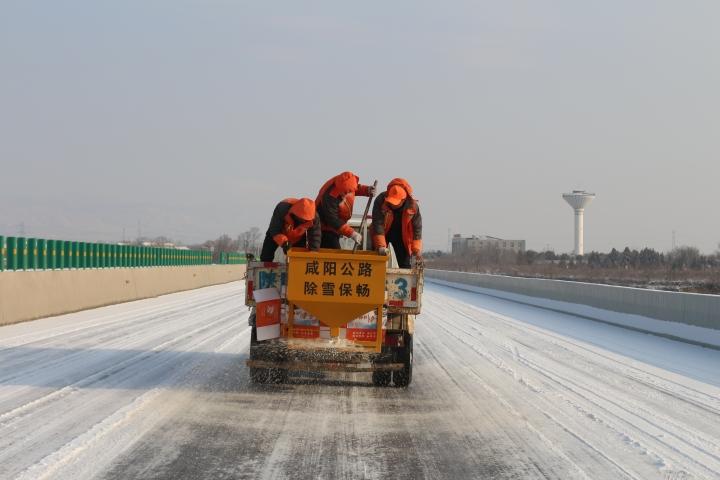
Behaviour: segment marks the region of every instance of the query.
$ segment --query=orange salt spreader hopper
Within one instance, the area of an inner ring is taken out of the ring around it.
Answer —
[[[288,270],[287,299],[290,307],[289,326],[289,337],[292,338],[292,318],[295,305],[314,316],[323,324],[330,327],[330,337],[337,337],[340,327],[370,311],[377,310],[378,340],[382,339],[382,310],[385,299],[385,288],[387,257],[372,251],[356,251],[329,249],[321,249],[315,253],[301,248],[292,248],[288,253]],[[372,342],[373,346],[380,348],[380,341]]]

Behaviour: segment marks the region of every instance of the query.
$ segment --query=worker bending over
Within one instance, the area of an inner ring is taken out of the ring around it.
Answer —
[[[320,223],[314,202],[308,198],[297,199],[293,198],[287,198],[278,203],[273,212],[269,226],[263,244],[260,259],[264,262],[272,262],[277,248],[282,247],[285,254],[290,246],[307,248],[316,251],[320,248],[321,234]]]
[[[359,177],[351,172],[346,171],[328,180],[321,188],[315,201],[321,224],[321,247],[326,248],[340,249],[339,235],[351,238],[359,246],[363,237],[347,223],[351,218],[356,195],[369,197],[374,194],[374,187],[359,184]]]
[[[422,240],[422,220],[417,200],[412,197],[412,188],[406,180],[401,178],[395,178],[389,183],[386,191],[378,194],[373,205],[371,231],[374,248],[381,254],[388,254],[388,244],[392,244],[400,268],[411,268],[410,259],[412,255],[421,260]]]

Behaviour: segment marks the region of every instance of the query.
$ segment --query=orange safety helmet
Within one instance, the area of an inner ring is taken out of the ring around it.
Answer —
[[[337,194],[342,195],[355,192],[358,187],[358,177],[351,172],[347,171],[343,172],[335,177],[334,188]]]
[[[393,206],[397,206],[401,205],[403,201],[407,198],[407,193],[401,186],[394,185],[388,189],[385,199],[386,202]]]
[[[401,178],[395,178],[388,184],[387,193],[385,200],[387,203],[393,206],[400,206],[406,198],[412,195],[412,188],[406,179]]]
[[[306,222],[309,222],[314,220],[316,213],[316,209],[315,202],[308,198],[301,198],[294,203],[289,210],[289,214],[293,214],[300,219]]]

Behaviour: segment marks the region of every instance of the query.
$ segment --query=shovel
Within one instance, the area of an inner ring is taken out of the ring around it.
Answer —
[[[368,214],[369,210],[374,194],[369,196],[367,204],[364,211],[359,229],[361,236],[363,233]],[[373,186],[373,190],[375,191],[377,187],[378,182],[379,181],[375,180]],[[355,253],[358,247],[357,243],[353,248],[352,252]],[[364,235],[363,237],[363,243],[364,241]]]

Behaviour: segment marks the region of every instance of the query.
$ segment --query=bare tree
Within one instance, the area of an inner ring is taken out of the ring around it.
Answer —
[[[220,253],[237,252],[238,250],[238,244],[237,240],[233,240],[229,235],[223,234],[212,242],[213,260],[217,263],[220,259]]]
[[[238,237],[237,241],[239,250],[246,253],[250,253],[257,256],[259,253],[261,235],[260,231],[258,227],[253,227],[248,230],[241,233]]]

